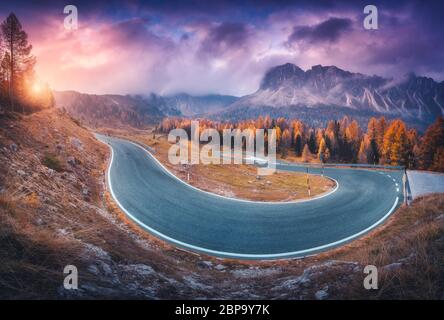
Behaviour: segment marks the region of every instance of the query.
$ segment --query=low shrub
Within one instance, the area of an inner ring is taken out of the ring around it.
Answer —
[[[47,167],[54,170],[58,171],[62,171],[62,166],[60,160],[55,155],[48,153],[46,153],[42,163]]]

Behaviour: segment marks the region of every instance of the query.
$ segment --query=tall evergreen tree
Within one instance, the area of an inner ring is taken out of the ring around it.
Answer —
[[[369,119],[367,130],[367,134],[370,140],[376,140],[378,136],[378,122],[376,118],[373,117]]]
[[[24,31],[20,22],[14,13],[11,13],[2,23],[0,27],[3,38],[5,51],[9,56],[9,62],[7,66],[9,74],[9,80],[8,87],[11,109],[14,110],[14,106],[17,96],[18,89],[22,86],[25,76],[32,73],[35,62],[35,57],[31,55],[32,46],[28,42],[28,37],[25,31]]]
[[[371,139],[370,142],[369,151],[368,149],[367,159],[368,163],[373,164],[378,164],[379,162],[380,157],[379,150],[377,144],[376,139]]]
[[[368,162],[367,156],[367,152],[364,139],[363,141],[362,139],[359,150],[357,157],[357,160],[358,162],[363,164]]]
[[[316,141],[315,133],[313,129],[311,129],[310,132],[310,134],[308,142],[308,146],[310,150],[311,153],[316,153],[317,148]]]
[[[295,147],[295,153],[297,157],[301,156],[302,152],[302,138],[300,134],[299,135],[299,131],[297,134],[296,132],[295,143],[294,141]]]

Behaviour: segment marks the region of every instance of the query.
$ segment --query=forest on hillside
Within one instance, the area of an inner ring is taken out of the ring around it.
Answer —
[[[366,128],[361,128],[358,122],[346,116],[339,121],[330,120],[326,127],[310,127],[301,120],[293,119],[264,117],[260,116],[256,119],[234,122],[219,122],[206,119],[199,119],[200,130],[207,128],[214,128],[221,134],[224,129],[251,129],[252,134],[258,129],[265,129],[265,140],[267,140],[267,130],[276,129],[276,148],[283,158],[287,156],[290,150],[298,157],[305,161],[314,156],[322,162],[358,163],[367,164],[399,165],[411,169],[418,169],[438,171],[444,172],[444,119],[440,117],[420,136],[415,128],[410,128],[400,119],[389,121],[383,117],[377,118],[370,118]],[[185,129],[190,137],[191,125],[191,120],[182,118],[165,118],[158,126],[157,131],[163,133],[169,133],[171,129],[180,128]]]

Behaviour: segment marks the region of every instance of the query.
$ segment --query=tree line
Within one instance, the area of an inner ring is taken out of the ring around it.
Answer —
[[[353,120],[346,116],[340,120],[330,120],[326,127],[318,128],[310,127],[302,121],[296,119],[274,118],[260,116],[256,119],[240,121],[235,123],[214,121],[207,119],[199,119],[200,129],[213,128],[221,133],[225,129],[252,129],[252,133],[257,129],[265,129],[265,141],[267,137],[267,130],[276,129],[276,143],[277,151],[285,158],[290,152],[303,161],[308,161],[315,158],[319,161],[324,163],[331,162],[394,165],[400,165],[412,169],[419,169],[439,171],[444,171],[444,120],[441,116],[426,131],[422,137],[414,128],[408,128],[406,124],[400,119],[388,121],[382,116],[378,118],[370,118],[366,128],[361,128],[357,121]],[[180,128],[185,129],[190,134],[191,120],[182,118],[166,118],[157,126],[157,132],[168,133],[171,129]]]
[[[11,13],[0,25],[0,110],[26,113],[38,109],[52,107],[54,103],[51,91],[46,83],[43,85],[37,84],[34,68],[37,59],[32,54],[32,46],[28,41],[28,35],[23,29],[22,25],[15,14]]]

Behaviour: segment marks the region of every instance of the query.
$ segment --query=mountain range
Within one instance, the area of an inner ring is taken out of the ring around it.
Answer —
[[[338,119],[346,115],[350,116],[365,124],[370,116],[384,115],[388,118],[402,118],[407,122],[418,127],[423,127],[432,122],[439,116],[444,115],[444,82],[437,82],[430,78],[418,76],[412,73],[400,79],[389,79],[374,75],[370,76],[343,70],[335,66],[326,66],[316,65],[305,71],[293,64],[288,63],[269,69],[264,76],[258,90],[252,94],[241,97],[218,95],[194,96],[183,94],[164,96],[152,94],[147,96],[87,95],[71,92],[55,92],[56,105],[66,107],[69,112],[78,118],[89,114],[99,121],[101,117],[108,118],[110,112],[120,117],[122,123],[140,126],[146,123],[155,122],[165,116],[181,116],[190,117],[205,116],[220,120],[236,120],[254,118],[260,115],[280,116],[292,118],[298,118],[314,125],[320,125],[331,119]]]
[[[194,96],[183,93],[169,96],[163,96],[152,94],[146,96],[138,95],[116,95],[110,94],[100,95],[79,93],[75,91],[55,91],[54,96],[55,102],[57,107],[65,109],[69,114],[91,127],[123,127],[128,125],[139,128],[158,123],[163,118],[169,116],[195,117],[200,116],[207,116],[221,111],[226,106],[231,104],[238,99],[237,97],[222,95],[214,95]]]
[[[254,93],[241,98],[227,108],[224,112],[226,118],[232,117],[240,111],[250,117],[265,113],[274,113],[283,116],[296,116],[300,113],[313,119],[338,116],[347,114],[359,117],[368,117],[368,115],[385,115],[389,117],[400,117],[411,123],[419,125],[433,122],[437,116],[444,115],[444,82],[439,83],[430,78],[409,74],[398,80],[349,72],[333,66],[325,66],[317,65],[305,71],[290,62],[270,69],[265,75],[258,90]]]

